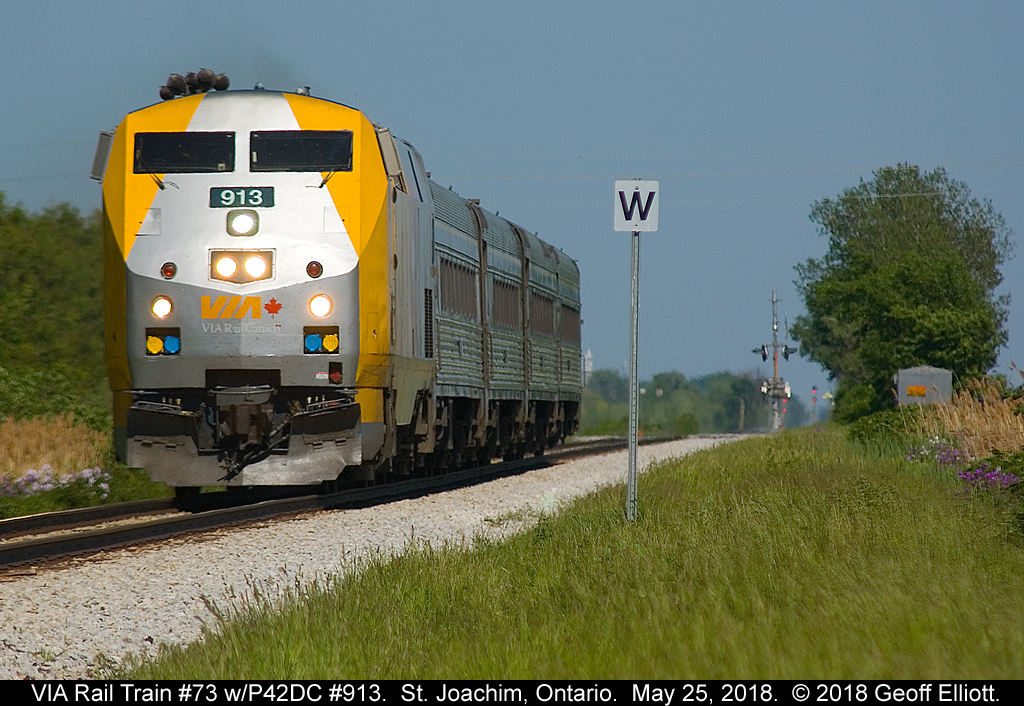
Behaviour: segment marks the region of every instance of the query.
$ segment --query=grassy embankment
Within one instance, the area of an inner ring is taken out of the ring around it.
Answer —
[[[136,667],[129,678],[447,678],[791,678],[1024,678],[1024,556],[1017,512],[1000,491],[963,496],[955,471],[934,461],[907,461],[908,438],[865,445],[849,441],[845,429],[826,426],[741,441],[660,465],[640,478],[641,518],[633,525],[622,520],[623,491],[611,489],[580,501],[556,515],[538,517],[534,528],[503,543],[480,541],[474,547],[413,549],[392,560],[378,559],[326,585],[296,591],[296,600],[282,607],[255,593],[196,646],[167,649],[158,661]]]

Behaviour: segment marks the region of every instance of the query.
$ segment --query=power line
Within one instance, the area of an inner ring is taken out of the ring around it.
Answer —
[[[17,177],[0,177],[0,183],[15,183],[39,181],[46,181],[70,179],[84,179],[88,177],[88,171],[82,171],[84,172],[46,175],[36,175]]]
[[[874,171],[878,166],[869,167],[844,167],[791,170],[725,171],[718,172],[698,171],[690,172],[645,174],[645,178],[656,179],[710,178],[729,177],[802,176],[824,174],[861,173]],[[439,175],[432,178],[436,181],[487,181],[520,180],[555,181],[566,180],[616,180],[633,178],[635,173],[625,173],[534,175],[523,174],[493,175]],[[1024,164],[1024,159],[979,162],[945,163],[934,165],[945,168],[966,168],[1017,165]]]
[[[941,152],[923,153],[837,154],[833,155],[811,154],[804,155],[782,154],[671,154],[639,155],[628,157],[633,160],[654,161],[658,160],[697,161],[786,160],[829,160],[872,159],[910,161],[926,158],[975,157],[989,157],[999,155],[1019,155],[1021,150],[995,150],[980,152]],[[604,160],[621,160],[625,158],[620,154],[575,154],[571,153],[553,154],[495,153],[483,152],[455,152],[449,151],[445,154],[454,157],[492,157],[529,159]]]

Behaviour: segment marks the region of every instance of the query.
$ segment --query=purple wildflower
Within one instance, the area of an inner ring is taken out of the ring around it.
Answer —
[[[973,490],[990,490],[1005,489],[1019,482],[1019,477],[1012,473],[1004,472],[1001,467],[992,465],[987,462],[982,462],[978,467],[961,470],[958,474],[959,478],[965,482],[964,492],[968,494]]]
[[[922,461],[933,459],[938,466],[947,467],[959,467],[968,461],[967,453],[942,440],[938,437],[934,437],[927,443],[921,447],[913,446],[904,457],[909,461]]]
[[[64,475],[58,475],[49,464],[45,464],[39,469],[29,469],[20,477],[14,480],[4,479],[0,485],[0,496],[29,496],[74,486],[79,483],[85,489],[98,494],[101,499],[105,499],[109,493],[109,474],[101,468],[93,468],[85,469],[77,474],[72,473]]]

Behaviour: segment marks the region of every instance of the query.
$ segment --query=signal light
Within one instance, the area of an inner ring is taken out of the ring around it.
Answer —
[[[167,262],[162,265],[161,270],[161,274],[164,279],[172,279],[176,274],[177,269],[175,263],[171,262]]]
[[[318,261],[312,261],[307,264],[306,271],[309,277],[314,278],[318,278],[322,275],[323,271],[323,266]]]

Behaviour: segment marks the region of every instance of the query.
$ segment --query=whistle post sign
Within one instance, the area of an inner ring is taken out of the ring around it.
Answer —
[[[614,231],[632,231],[631,264],[631,313],[629,375],[628,457],[626,505],[625,512],[628,521],[636,521],[638,507],[637,488],[637,456],[639,428],[638,350],[639,306],[640,232],[658,231],[658,181],[643,181],[638,179],[630,181],[615,181]]]
[[[615,211],[614,222],[616,231],[651,232],[658,230],[658,197],[659,181],[624,180],[615,182]]]

